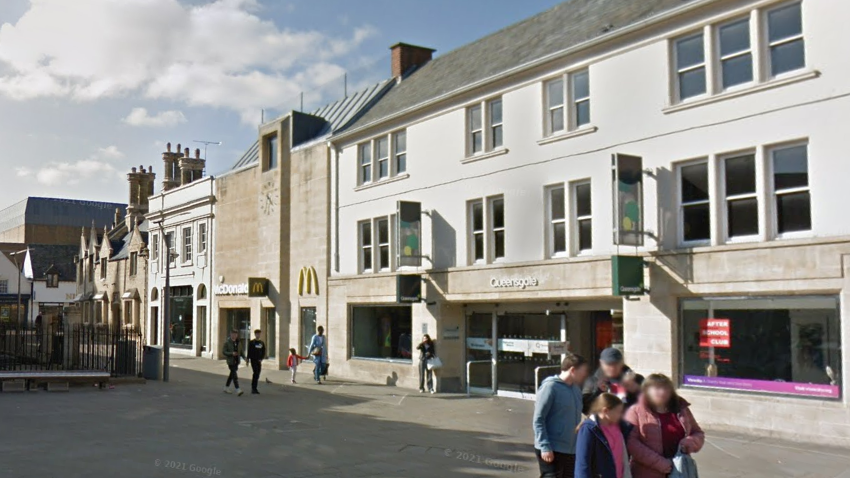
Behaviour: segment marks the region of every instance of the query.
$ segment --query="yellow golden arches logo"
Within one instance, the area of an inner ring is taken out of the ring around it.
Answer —
[[[318,295],[319,291],[318,275],[313,267],[302,267],[299,273],[297,292],[299,296],[306,294],[314,293]]]
[[[262,278],[248,278],[248,297],[267,297],[268,295],[269,283],[268,279]]]

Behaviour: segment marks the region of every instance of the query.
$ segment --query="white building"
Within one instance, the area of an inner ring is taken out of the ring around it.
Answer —
[[[72,307],[77,293],[75,257],[80,247],[72,245],[32,244],[28,246],[23,268],[24,274],[28,282],[32,284],[32,299],[30,305],[30,313],[29,322],[34,323],[37,316],[42,315],[42,325],[58,325],[60,320],[64,320],[68,307]]]
[[[332,194],[332,271],[328,286],[330,361],[341,375],[416,387],[417,370],[409,348],[429,332],[445,365],[439,376],[440,389],[486,388],[510,395],[533,396],[535,368],[559,362],[543,352],[548,341],[568,340],[572,350],[594,359],[604,346],[623,346],[628,364],[642,373],[662,372],[675,377],[704,425],[850,445],[849,360],[840,345],[850,339],[848,322],[850,225],[842,215],[843,177],[850,174],[843,141],[850,118],[850,59],[843,48],[850,40],[850,4],[841,0],[574,0],[430,61],[430,51],[400,44],[393,74],[401,81],[349,129],[331,139],[336,152]],[[642,157],[644,246],[636,248],[615,246],[612,158],[616,153]],[[647,294],[624,298],[612,292],[612,255],[643,256]],[[397,200],[419,202],[423,210],[421,243],[402,252],[396,225]],[[396,303],[396,276],[402,272],[423,274],[425,300],[412,305]],[[421,267],[399,267],[399,253],[416,253],[417,245],[424,257]]]
[[[213,249],[214,177],[204,175],[205,160],[200,158],[200,151],[196,149],[194,158],[190,158],[188,147],[180,154],[180,144],[173,153],[170,142],[163,157],[165,171],[162,192],[149,198],[149,212],[146,216],[149,226],[150,272],[147,285],[151,320],[146,334],[150,343],[162,345],[165,323],[170,327],[170,348],[173,353],[209,357],[213,356],[210,334],[210,313],[211,287],[213,274],[211,256]],[[170,317],[164,318],[164,302],[166,282],[166,267],[170,267]],[[166,243],[170,247],[172,260],[167,262]]]
[[[0,324],[16,325],[27,325],[29,316],[29,301],[32,294],[30,282],[22,271],[27,250],[25,244],[3,243],[0,246]]]

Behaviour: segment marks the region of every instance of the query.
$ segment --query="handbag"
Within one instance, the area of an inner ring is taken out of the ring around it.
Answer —
[[[426,365],[427,369],[432,371],[440,369],[443,365],[440,359],[440,358],[435,356],[430,359],[426,360]]]
[[[322,351],[321,347],[316,347],[311,351],[310,355],[314,356],[318,356],[322,355]]]

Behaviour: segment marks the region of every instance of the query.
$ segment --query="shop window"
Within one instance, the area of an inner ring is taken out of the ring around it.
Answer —
[[[352,308],[351,356],[358,358],[397,360],[411,360],[412,354],[412,308],[408,306],[358,306]]]
[[[688,386],[796,396],[839,399],[842,373],[841,340],[841,325],[837,297],[773,297],[747,299],[683,300],[681,310],[683,385]]]
[[[193,288],[189,286],[171,287],[170,299],[171,303],[169,312],[171,317],[169,322],[171,339],[170,343],[172,347],[187,348],[191,348],[193,343],[194,328],[193,316],[194,312],[193,307]]]
[[[811,230],[811,200],[809,191],[807,145],[796,145],[790,147],[776,148],[770,151],[771,163],[773,175],[774,202],[777,233],[782,234]]]
[[[741,155],[724,159],[724,169],[725,175],[724,179],[726,199],[726,216],[727,237],[731,239],[756,236],[759,232],[758,201],[756,183],[756,166],[754,154]]]
[[[685,164],[679,167],[679,178],[680,210],[679,217],[681,234],[680,242],[687,243],[702,243],[710,241],[710,217],[709,169],[707,161]]]
[[[264,321],[263,328],[265,332],[266,342],[267,358],[272,359],[276,358],[277,330],[276,314],[274,308],[263,308]]]
[[[202,353],[210,350],[209,337],[209,332],[207,310],[207,306],[198,306],[197,311],[198,329],[199,327],[198,336]]]
[[[302,355],[309,355],[309,347],[312,337],[317,331],[317,311],[315,307],[301,307],[300,311],[301,325],[301,345],[299,353]]]

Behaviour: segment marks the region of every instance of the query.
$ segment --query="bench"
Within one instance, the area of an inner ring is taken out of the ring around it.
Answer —
[[[110,379],[110,373],[97,371],[17,371],[15,372],[0,372],[0,380],[3,384],[3,390],[7,391],[6,383],[9,383],[8,391],[23,391],[23,389],[34,390],[39,384],[43,383],[47,384],[48,391],[68,391],[70,383],[92,383],[97,384],[100,389],[103,389]],[[22,380],[24,384],[24,387],[19,386]]]

